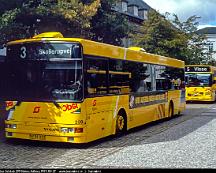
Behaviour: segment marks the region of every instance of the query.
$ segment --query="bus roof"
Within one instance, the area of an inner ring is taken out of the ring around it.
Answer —
[[[83,53],[87,55],[89,55],[101,57],[108,57],[118,59],[135,61],[148,63],[155,64],[171,66],[179,68],[184,68],[185,64],[184,61],[179,60],[172,58],[167,57],[154,54],[152,54],[145,52],[142,48],[140,52],[138,49],[128,48],[121,47],[103,43],[101,43],[85,39],[79,38],[65,38],[60,34],[62,33],[54,32],[49,32],[47,33],[43,33],[33,37],[34,38],[18,40],[9,42],[7,45],[26,43],[33,42],[50,42],[54,41],[73,42],[79,42],[83,47]]]

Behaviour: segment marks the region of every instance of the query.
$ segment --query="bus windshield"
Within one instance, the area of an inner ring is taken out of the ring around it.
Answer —
[[[190,73],[186,74],[186,86],[191,87],[196,87],[211,86],[212,84],[212,76],[211,74],[197,73]]]
[[[81,53],[72,52],[74,44],[69,45],[68,42],[66,46],[62,43],[57,45],[53,45],[49,44],[48,49],[46,44],[43,46],[41,43],[39,49],[37,47],[28,45],[14,45],[8,49],[12,52],[9,52],[4,65],[2,72],[5,75],[0,77],[4,80],[2,80],[0,84],[0,95],[2,99],[6,100],[29,101],[81,101],[83,98],[83,93],[82,62]],[[18,51],[20,47],[25,47],[26,58],[19,57],[20,55],[24,55],[24,53],[19,54]],[[50,49],[51,46],[56,49]],[[62,49],[57,49],[58,46]],[[62,48],[65,47],[66,49]]]

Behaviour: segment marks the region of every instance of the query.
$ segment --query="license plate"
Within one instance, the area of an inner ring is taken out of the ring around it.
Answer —
[[[35,140],[45,140],[46,138],[46,136],[45,135],[37,134],[29,134],[29,138]]]

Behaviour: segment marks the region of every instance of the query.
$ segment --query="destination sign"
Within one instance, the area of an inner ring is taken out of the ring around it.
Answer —
[[[73,43],[45,43],[37,42],[33,42],[31,43],[19,44],[9,45],[7,48],[7,54],[10,59],[14,59],[23,60],[27,59],[30,60],[46,60],[54,58],[70,59],[73,58],[81,58],[81,50],[79,44]]]
[[[185,72],[210,72],[210,67],[206,66],[189,66],[185,67]]]

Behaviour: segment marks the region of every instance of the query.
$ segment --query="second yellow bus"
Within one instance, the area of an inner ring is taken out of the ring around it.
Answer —
[[[216,67],[208,65],[186,65],[185,69],[186,93],[186,101],[211,101],[211,102],[215,101],[216,97],[215,98],[216,86],[215,82],[216,80]]]

